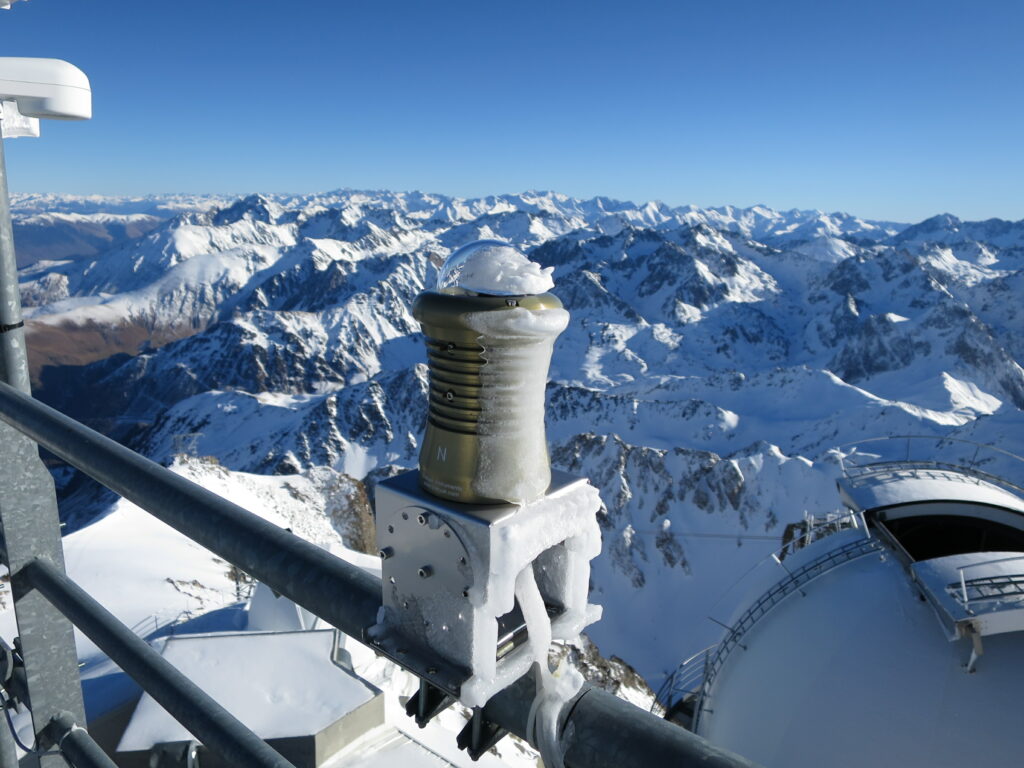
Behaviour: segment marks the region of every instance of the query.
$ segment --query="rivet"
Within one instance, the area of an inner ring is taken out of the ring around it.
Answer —
[[[419,514],[417,517],[417,522],[421,525],[426,525],[428,521],[428,520],[427,516],[423,514]]]
[[[448,342],[445,346],[445,350],[450,353],[454,351],[456,345],[452,342]]]
[[[386,560],[394,555],[394,551],[392,547],[385,547],[380,549],[378,554],[382,560]]]
[[[426,579],[433,575],[434,569],[429,565],[425,565],[418,569],[418,575],[422,578]]]
[[[465,598],[467,598],[469,597],[469,593],[468,589],[462,592],[462,596]]]
[[[429,667],[426,672],[430,675],[436,675],[438,671],[436,667]]]
[[[455,396],[454,392],[452,390],[448,390],[445,394],[445,399],[449,401],[453,401]]]
[[[388,525],[387,528],[388,533],[394,534],[394,526],[392,525]]]
[[[513,307],[518,306],[518,302],[516,299],[508,298],[506,301],[507,306]]]
[[[409,519],[407,511],[402,513],[402,518],[403,520],[407,520]]]
[[[460,564],[465,565],[467,562],[466,558],[463,555],[461,558],[460,556],[459,562]]]
[[[393,576],[389,577],[390,584],[395,584],[396,582],[396,578]]]

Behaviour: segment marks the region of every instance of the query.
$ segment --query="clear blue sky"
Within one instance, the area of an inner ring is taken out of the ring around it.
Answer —
[[[1024,2],[1017,0],[670,2],[532,2],[354,2],[350,0],[189,0],[27,0],[0,14],[0,54],[62,57],[81,67],[92,79],[95,118],[89,123],[44,123],[42,138],[6,142],[12,190],[115,194],[159,192],[314,192],[342,187],[412,189],[470,196],[537,189],[680,204],[817,208],[908,221],[947,211],[965,218],[1024,218]]]

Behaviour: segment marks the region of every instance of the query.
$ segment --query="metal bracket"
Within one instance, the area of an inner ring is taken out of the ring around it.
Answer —
[[[497,744],[509,732],[505,729],[487,719],[483,716],[481,708],[474,708],[471,718],[457,736],[457,745],[460,750],[465,749],[472,760],[476,761],[485,753]]]
[[[424,728],[430,720],[454,703],[455,698],[429,682],[421,679],[419,689],[408,701],[406,705],[406,712],[409,716],[414,717],[417,724],[420,728]]]
[[[964,628],[965,635],[971,639],[972,647],[970,657],[968,663],[963,667],[968,674],[973,674],[976,670],[976,665],[979,658],[984,652],[981,635],[973,622],[967,622]]]

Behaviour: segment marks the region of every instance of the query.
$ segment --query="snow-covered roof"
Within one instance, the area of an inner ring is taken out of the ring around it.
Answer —
[[[446,768],[452,764],[401,732],[385,727],[352,745],[324,764],[323,768],[422,768]]]
[[[360,679],[331,663],[333,630],[269,633],[256,632],[195,635],[169,638],[163,648],[163,656],[259,736],[265,739],[316,734],[373,698],[377,692]],[[119,751],[146,751],[157,743],[192,740],[193,736],[146,693],[140,701],[118,747]]]

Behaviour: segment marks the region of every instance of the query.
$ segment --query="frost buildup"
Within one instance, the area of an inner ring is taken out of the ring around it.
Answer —
[[[555,338],[567,327],[569,316],[556,296],[545,292],[554,285],[549,273],[503,242],[481,241],[456,251],[441,268],[436,290],[421,293],[412,309],[424,332],[430,368],[428,425],[421,448],[419,471],[387,479],[376,492],[377,540],[383,561],[384,608],[372,633],[383,649],[420,646],[471,672],[459,687],[460,700],[468,707],[483,707],[492,696],[533,670],[537,677],[537,696],[528,721],[528,733],[549,768],[562,765],[560,717],[583,683],[582,675],[564,665],[552,672],[547,663],[551,641],[578,642],[581,630],[601,617],[600,607],[588,603],[590,561],[601,550],[598,491],[586,480],[550,470],[545,434],[544,408],[547,373]]]
[[[550,468],[545,436],[544,407],[548,365],[556,337],[567,327],[569,316],[565,310],[556,308],[534,311],[518,307],[501,313],[478,312],[466,315],[466,325],[479,333],[486,363],[481,369],[480,417],[478,423],[479,455],[472,488],[479,496],[522,503],[538,498],[546,491],[550,481]]]

